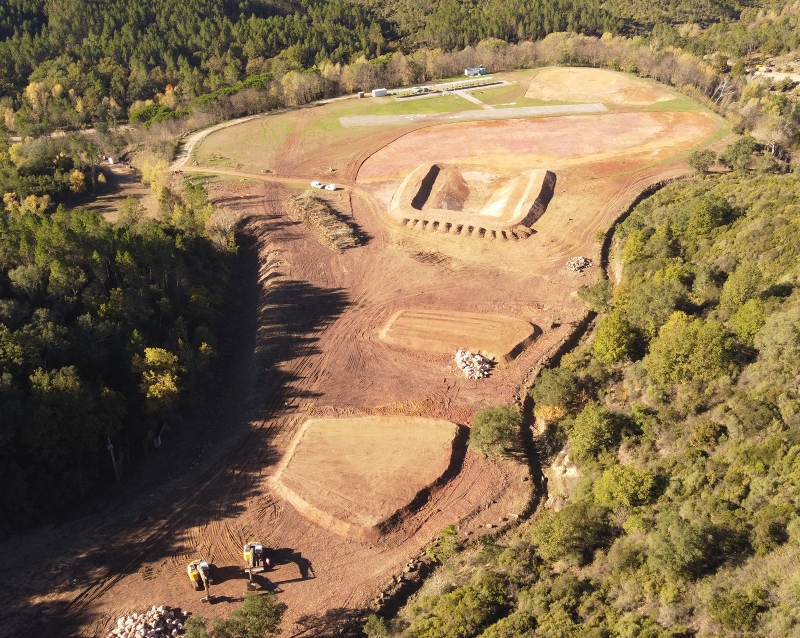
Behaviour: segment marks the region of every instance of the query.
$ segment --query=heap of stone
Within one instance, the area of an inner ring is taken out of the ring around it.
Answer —
[[[581,256],[576,256],[569,259],[567,263],[567,267],[569,271],[574,272],[581,272],[588,268],[592,265],[592,260],[588,258]]]
[[[479,354],[473,354],[468,350],[463,350],[459,349],[455,356],[455,360],[460,369],[464,372],[465,376],[469,379],[475,380],[485,378],[489,376],[490,366],[490,361]]]
[[[134,613],[129,616],[123,616],[118,619],[116,628],[109,633],[108,638],[161,638],[174,637],[183,633],[183,623],[186,617],[183,613],[170,610],[168,606],[152,606],[150,610],[142,614]]]

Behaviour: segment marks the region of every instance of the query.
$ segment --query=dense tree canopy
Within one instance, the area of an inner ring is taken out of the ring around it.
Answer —
[[[212,240],[203,224],[203,209],[185,211],[180,224],[143,219],[131,210],[116,227],[95,213],[61,207],[51,214],[10,200],[0,218],[0,403],[4,412],[0,432],[0,531],[62,515],[93,494],[99,485],[113,475],[106,442],[113,442],[123,472],[165,423],[184,390],[191,388],[208,368],[216,345],[212,328],[225,284],[228,252]]]

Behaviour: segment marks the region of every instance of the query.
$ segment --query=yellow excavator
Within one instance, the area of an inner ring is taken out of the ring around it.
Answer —
[[[208,563],[205,559],[199,559],[191,562],[187,567],[187,573],[196,591],[205,590],[206,596],[201,598],[201,602],[209,602],[211,598],[210,587],[212,583],[210,572],[210,567]]]
[[[243,556],[245,564],[244,570],[248,575],[248,588],[254,588],[255,586],[252,579],[253,575],[260,573],[270,566],[270,562],[265,553],[263,545],[258,542],[252,541],[244,544],[243,549]]]

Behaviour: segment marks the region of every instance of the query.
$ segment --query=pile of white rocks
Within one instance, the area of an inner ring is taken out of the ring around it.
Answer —
[[[118,619],[116,628],[109,633],[108,638],[161,638],[174,637],[183,633],[183,623],[185,619],[185,614],[171,610],[166,606],[152,606],[150,610],[141,614],[135,613],[128,616],[123,616]]]
[[[490,361],[479,354],[473,354],[468,350],[463,350],[459,349],[456,353],[455,358],[456,363],[468,379],[476,380],[488,377],[490,369]]]
[[[576,256],[569,259],[567,263],[567,269],[572,272],[581,272],[588,268],[592,265],[592,260],[588,258],[581,256]]]

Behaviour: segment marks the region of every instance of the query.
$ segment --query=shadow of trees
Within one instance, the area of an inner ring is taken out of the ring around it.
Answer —
[[[31,600],[34,590],[25,593],[0,584],[6,607],[0,618],[24,615],[26,628],[17,636],[72,635],[92,621],[88,613],[89,604],[124,578],[142,571],[143,565],[163,559],[199,552],[189,530],[208,521],[240,517],[262,469],[278,459],[278,452],[271,445],[271,430],[263,424],[280,414],[287,400],[313,399],[315,393],[296,387],[302,376],[292,368],[290,361],[318,354],[319,334],[345,310],[349,303],[344,290],[326,289],[287,277],[274,257],[263,252],[265,235],[279,231],[282,240],[295,224],[269,216],[244,220],[237,234],[239,252],[225,311],[218,350],[220,354],[215,388],[196,406],[197,418],[207,420],[206,443],[194,434],[199,425],[187,418],[167,440],[165,449],[173,439],[175,456],[194,458],[200,462],[182,468],[169,483],[147,480],[152,468],[145,467],[123,484],[112,501],[101,514],[96,534],[86,533],[93,547],[74,558],[66,588],[80,587],[79,593],[69,601]],[[279,559],[297,563],[302,579],[313,577],[313,566],[300,552],[281,548]],[[335,610],[318,622],[333,628],[347,625],[345,616]],[[233,569],[222,564],[214,569],[223,582],[235,577]],[[206,451],[211,444],[221,448],[215,458]],[[339,633],[313,633],[308,635],[350,635]],[[248,351],[246,363],[241,357],[243,349]],[[247,427],[256,420],[262,424]],[[213,563],[214,556],[203,556]],[[185,571],[184,564],[174,568]],[[236,419],[238,428],[229,422]]]

